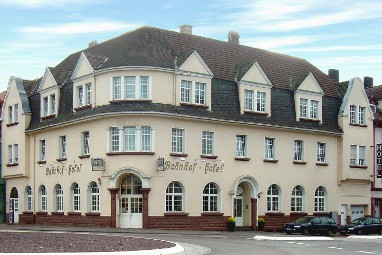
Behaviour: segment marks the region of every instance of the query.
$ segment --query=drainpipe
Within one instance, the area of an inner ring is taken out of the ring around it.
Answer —
[[[174,105],[176,105],[177,92],[176,79],[176,73],[178,68],[177,65],[177,57],[175,57],[174,62],[174,69],[173,84],[174,92],[173,90],[174,94]]]
[[[33,222],[35,225],[36,221],[35,217],[36,215],[36,195],[36,188],[35,190],[36,184],[36,141],[35,143],[36,139],[35,137],[32,133],[31,135],[33,138],[33,186],[32,191],[33,191],[32,195],[33,201]]]
[[[338,141],[337,144],[338,156],[337,154],[338,160],[338,171],[337,175],[338,181],[338,185],[341,186],[341,181],[343,177],[343,146],[342,142],[343,140],[344,134],[341,134],[341,136]]]
[[[96,105],[96,83],[95,72],[93,69],[93,81],[94,87],[93,85],[94,96],[92,104],[93,104],[95,109]]]

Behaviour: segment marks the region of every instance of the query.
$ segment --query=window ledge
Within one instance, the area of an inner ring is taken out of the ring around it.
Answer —
[[[23,211],[22,214],[31,215],[33,215],[33,211]]]
[[[108,156],[112,156],[125,155],[155,155],[155,152],[110,152],[105,154]]]
[[[188,154],[178,153],[170,153],[170,156],[177,157],[188,157]]]
[[[88,212],[84,214],[87,216],[100,216],[100,213],[98,212]]]
[[[53,115],[49,115],[41,117],[41,120],[45,120],[53,118],[57,117],[56,116],[56,114],[51,114]]]
[[[74,111],[77,111],[75,112],[88,109],[92,108],[92,107],[91,103],[90,105],[86,105],[74,108]]]
[[[350,168],[353,168],[366,169],[369,167],[365,165],[349,165]]]
[[[200,108],[207,109],[210,107],[206,105],[197,104],[187,103],[181,102],[180,105],[183,106],[191,107]]]
[[[351,126],[363,127],[367,127],[368,126],[364,124],[350,123],[348,124]]]
[[[306,165],[307,163],[308,162],[300,161],[293,161],[293,164],[302,165]]]
[[[278,163],[278,160],[272,159],[264,159],[263,161],[267,163]]]
[[[315,164],[318,166],[328,166],[329,164],[328,163],[318,162]]]
[[[49,213],[46,211],[38,211],[37,210],[36,215],[46,215]]]
[[[300,121],[313,122],[319,123],[322,121],[318,119],[313,119],[300,117],[299,119]]]
[[[189,214],[190,213],[180,212],[167,212],[163,214],[165,215],[163,216],[188,216]]]
[[[150,103],[153,101],[150,99],[118,99],[116,100],[110,100],[109,103],[118,103],[133,102],[145,102]]]
[[[266,212],[265,215],[270,216],[283,216],[286,214],[282,212]]]
[[[252,111],[246,110],[245,109],[244,114],[253,115],[265,116],[269,116],[269,113],[265,112]]]
[[[64,215],[64,212],[51,212],[52,215]]]
[[[20,164],[18,163],[9,163],[11,164],[6,164],[7,167],[12,167],[17,166]]]
[[[81,155],[77,157],[81,159],[87,158],[91,157],[89,156],[91,155]]]
[[[67,215],[72,216],[80,216],[81,214],[81,212],[67,212]]]
[[[203,212],[202,211],[201,216],[223,216],[224,214],[225,213],[215,212]]]
[[[19,124],[19,122],[12,122],[14,123],[10,123],[5,126],[9,127],[14,126]]]
[[[46,160],[40,160],[42,161],[37,161],[37,164],[46,164]]]
[[[219,156],[207,155],[200,155],[200,158],[211,159],[217,159],[218,157]]]
[[[235,160],[240,161],[250,161],[251,159],[252,158],[240,157],[235,157]]]
[[[65,158],[60,158],[56,159],[56,161],[61,162],[66,161],[67,160],[66,156]]]

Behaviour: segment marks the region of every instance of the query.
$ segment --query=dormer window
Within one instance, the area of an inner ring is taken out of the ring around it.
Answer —
[[[350,105],[349,122],[354,125],[365,125],[365,112],[366,108],[364,107],[354,105]]]
[[[261,112],[265,112],[266,106],[266,93],[264,92],[255,91],[251,90],[244,90],[244,110],[246,111]]]
[[[152,97],[150,96],[151,90],[151,80],[149,76],[124,76],[120,77],[112,77],[112,100],[148,100]]]
[[[312,120],[318,119],[318,108],[319,102],[315,100],[300,98],[300,118],[307,119],[314,119]]]
[[[56,98],[55,94],[51,94],[51,95],[43,97],[42,112],[42,116],[41,116],[43,119],[49,117],[54,116],[56,113]]]
[[[90,107],[92,104],[92,85],[91,83],[87,83],[76,87],[76,93],[77,101],[76,99],[77,106],[75,109],[76,111],[81,109]]]
[[[180,101],[181,103],[192,104],[201,105],[205,105],[206,91],[206,83],[195,82],[193,81],[181,80],[181,90],[180,97],[181,95]]]

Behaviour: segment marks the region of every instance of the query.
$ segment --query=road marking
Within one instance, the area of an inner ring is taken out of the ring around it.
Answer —
[[[335,249],[342,250],[344,248],[334,247],[326,247],[329,249]]]
[[[311,236],[269,236],[256,236],[252,239],[257,240],[263,240],[282,241],[325,241],[334,240],[333,238],[329,237]]]
[[[377,253],[365,251],[357,251],[358,253],[371,254],[375,254]]]
[[[213,236],[203,236],[201,237],[210,238],[220,238],[225,239],[228,237],[222,236],[215,236],[211,235]]]
[[[382,239],[382,235],[366,235],[368,236],[362,235],[350,235],[352,236],[348,236],[347,238],[354,239]]]

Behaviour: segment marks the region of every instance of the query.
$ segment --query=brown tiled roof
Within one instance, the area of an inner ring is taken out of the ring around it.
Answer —
[[[368,94],[369,99],[373,98],[377,100],[380,99],[382,99],[382,85],[377,85],[379,86],[374,86],[370,88],[367,88],[366,90],[367,96]]]

